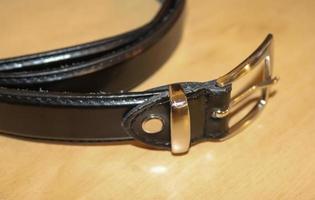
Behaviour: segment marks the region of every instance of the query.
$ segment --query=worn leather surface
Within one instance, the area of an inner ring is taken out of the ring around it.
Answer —
[[[0,60],[0,130],[4,133],[25,138],[75,142],[99,142],[129,140],[136,139],[151,146],[161,148],[169,148],[170,144],[169,121],[169,103],[167,85],[150,90],[141,92],[128,92],[124,91],[135,86],[161,66],[171,55],[180,39],[183,19],[185,0],[165,0],[159,12],[151,22],[144,26],[121,35],[93,42],[47,52]],[[191,116],[192,136],[192,144],[206,139],[222,137],[227,133],[227,119],[213,119],[210,114],[215,108],[227,109],[230,95],[230,87],[218,88],[213,81],[202,83],[181,83],[188,97]],[[142,120],[149,114],[154,114],[162,116],[166,126],[161,133],[153,135],[144,133],[141,127]]]

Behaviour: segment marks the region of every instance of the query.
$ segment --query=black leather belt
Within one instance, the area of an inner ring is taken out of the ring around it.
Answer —
[[[173,153],[185,153],[191,145],[204,140],[222,140],[228,138],[240,128],[247,124],[266,103],[268,95],[268,89],[277,79],[271,77],[271,49],[272,35],[268,36],[258,49],[242,63],[228,74],[216,80],[201,83],[193,82],[178,83],[159,87],[141,92],[125,92],[120,90],[130,89],[142,81],[164,63],[174,50],[180,38],[182,25],[182,16],[185,0],[165,0],[155,18],[147,25],[121,35],[93,42],[47,52],[0,60],[0,131],[10,135],[33,139],[76,142],[99,142],[133,140],[138,140],[152,147],[171,149]],[[241,94],[231,98],[232,82],[257,65],[262,60],[264,60],[264,77],[261,83],[250,87]],[[257,88],[261,88],[263,92],[254,109],[239,122],[229,127],[230,114],[233,110],[234,105],[253,92]],[[110,89],[114,92],[101,92]]]

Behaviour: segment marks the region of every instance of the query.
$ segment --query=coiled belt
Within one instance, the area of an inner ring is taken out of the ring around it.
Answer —
[[[238,129],[246,124],[264,106],[268,96],[268,87],[277,80],[271,77],[271,46],[272,38],[270,34],[259,48],[248,58],[230,73],[216,80],[201,83],[189,82],[168,85],[141,92],[125,92],[121,89],[130,89],[145,79],[167,60],[175,48],[180,39],[182,27],[182,16],[185,0],[165,0],[155,18],[147,24],[135,30],[117,36],[66,48],[35,54],[0,60],[0,131],[9,135],[32,139],[36,139],[71,142],[102,142],[132,140],[138,140],[151,147],[171,149],[173,153],[185,153],[191,145],[204,140],[222,140],[232,135]],[[252,86],[236,97],[230,97],[233,81],[257,65],[261,60],[265,61],[264,79],[261,84]],[[263,93],[255,108],[238,123],[231,127],[229,125],[229,115],[235,104],[246,96],[250,95],[257,88],[261,88]],[[110,90],[114,92],[101,92]]]

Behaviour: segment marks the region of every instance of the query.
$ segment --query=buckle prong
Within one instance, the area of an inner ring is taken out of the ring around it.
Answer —
[[[254,85],[250,87],[246,90],[236,96],[232,98],[230,104],[230,108],[232,108],[255,92],[256,90],[260,89],[264,89],[272,86],[276,84],[279,80],[279,78],[277,77],[275,77],[270,80],[267,80],[256,85]]]

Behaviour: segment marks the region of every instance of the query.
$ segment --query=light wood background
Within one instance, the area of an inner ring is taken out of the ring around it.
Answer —
[[[223,143],[206,142],[193,147],[187,155],[174,157],[168,152],[144,149],[128,144],[123,145],[75,146],[37,143],[0,136],[0,200],[55,199],[95,200],[104,199],[284,199],[315,199],[315,59],[315,0],[254,0],[188,0],[186,23],[183,40],[173,57],[156,73],[136,89],[140,90],[171,82],[184,81],[203,81],[215,78],[230,70],[255,49],[268,32],[275,35],[275,73],[282,79],[275,88],[278,92],[270,101],[266,110],[251,126],[235,137]],[[50,49],[95,39],[121,32],[131,27],[136,27],[151,18],[158,8],[158,4],[147,0],[51,0],[47,1],[33,0],[1,0],[0,5],[0,57],[5,57]]]

